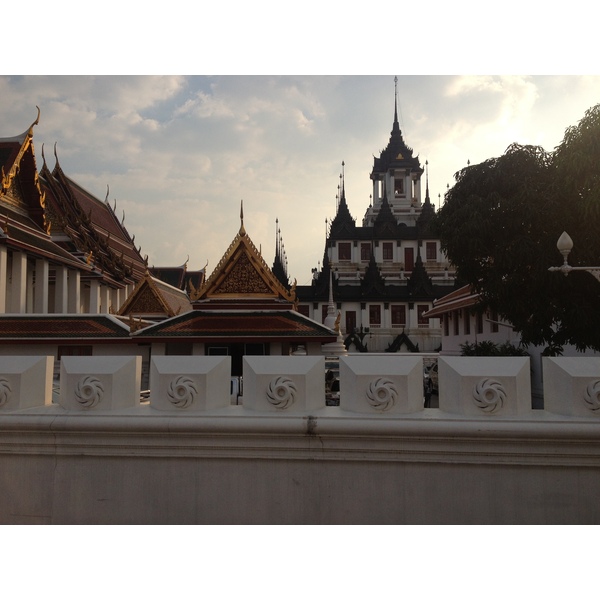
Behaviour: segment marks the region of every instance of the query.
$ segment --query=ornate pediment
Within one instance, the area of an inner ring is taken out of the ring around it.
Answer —
[[[276,277],[246,233],[242,222],[241,228],[224,255],[207,281],[192,297],[193,301],[216,299],[249,299],[256,298],[295,301],[295,293],[287,290]]]

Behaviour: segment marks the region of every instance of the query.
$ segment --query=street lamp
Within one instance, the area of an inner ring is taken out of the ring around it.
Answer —
[[[557,247],[564,260],[563,264],[559,267],[550,267],[548,270],[552,272],[560,271],[566,276],[572,271],[576,270],[579,271],[586,271],[590,273],[600,282],[600,267],[574,267],[568,264],[568,256],[573,247],[573,242],[570,236],[564,231],[563,232],[557,242]]]

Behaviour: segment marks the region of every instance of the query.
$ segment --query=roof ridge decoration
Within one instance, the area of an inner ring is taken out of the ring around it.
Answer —
[[[342,174],[340,174],[340,181],[338,201],[336,214],[330,225],[330,238],[342,236],[345,234],[352,236],[355,230],[355,220],[350,213],[345,194],[345,171],[344,173],[345,162],[342,160]]]
[[[206,300],[213,298],[272,298],[295,302],[295,290],[289,291],[285,288],[273,273],[247,234],[243,223],[243,203],[240,213],[241,224],[238,232],[205,284],[190,297],[192,301]]]
[[[35,120],[25,132],[15,137],[21,142],[21,146],[17,155],[8,173],[5,173],[3,165],[1,169],[1,183],[0,192],[3,193],[8,190],[19,169],[20,163],[26,151],[32,143],[33,137],[33,127],[39,123],[40,116],[41,112],[39,107],[36,105],[38,113]],[[36,175],[36,184],[39,189],[39,183]],[[40,188],[40,194],[43,195]]]

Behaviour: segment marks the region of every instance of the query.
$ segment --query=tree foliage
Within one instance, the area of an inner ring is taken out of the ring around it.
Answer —
[[[462,356],[518,356],[530,356],[523,348],[513,346],[509,341],[502,344],[496,344],[487,340],[476,342],[472,344],[468,342],[460,345]]]
[[[447,193],[445,203],[436,216],[436,226],[444,249],[463,283],[469,283],[480,293],[483,306],[495,310],[520,331],[523,343],[559,348],[566,344],[573,344],[579,349],[592,348],[600,351],[600,283],[588,272],[573,272],[567,277],[547,269],[562,264],[562,256],[557,252],[556,243],[562,231],[567,231],[575,243],[568,262],[572,265],[600,266],[600,104],[588,110],[578,125],[568,128],[561,144],[551,153],[538,146],[511,145],[502,156],[463,169],[455,175],[456,183]]]

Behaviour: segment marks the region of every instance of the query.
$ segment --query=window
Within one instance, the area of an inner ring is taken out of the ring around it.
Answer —
[[[404,195],[404,179],[401,177],[394,179],[394,182],[395,196]]]
[[[405,247],[404,250],[404,258],[405,266],[404,270],[408,272],[412,272],[414,268],[414,249],[411,247]]]
[[[429,306],[427,305],[417,305],[418,326],[421,327],[428,327],[429,325],[429,319],[425,317],[423,317],[423,313],[427,312],[429,310]]]
[[[351,261],[351,242],[338,242],[338,259],[341,261]]]
[[[466,335],[470,335],[470,325],[471,315],[469,311],[465,309],[464,320],[464,334]]]
[[[345,330],[346,334],[352,333],[356,328],[356,311],[346,311],[345,316]]]
[[[406,326],[406,305],[391,305],[391,311],[392,327]]]
[[[369,305],[369,322],[370,326],[375,327],[379,327],[381,324],[381,305]]]
[[[393,260],[393,243],[391,242],[383,242],[382,253],[383,251],[383,260],[389,261]]]
[[[447,337],[449,336],[449,313],[446,313],[441,316],[444,331],[443,335]]]
[[[426,260],[431,261],[435,261],[437,258],[437,246],[436,242],[426,242]]]
[[[369,243],[362,243],[361,246],[361,261],[369,261],[371,257],[371,244]]]
[[[454,311],[453,314],[453,319],[454,323],[453,330],[455,336],[459,336],[459,330],[460,312],[458,311]]]

